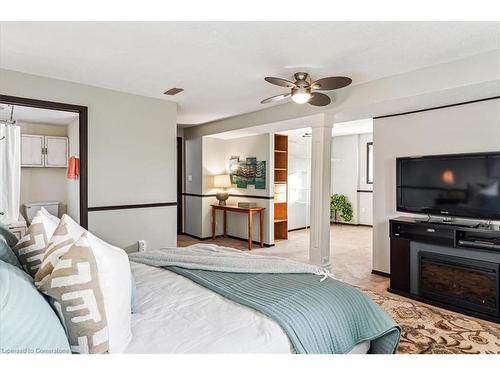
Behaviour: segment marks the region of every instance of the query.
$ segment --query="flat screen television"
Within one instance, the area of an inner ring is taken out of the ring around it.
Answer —
[[[450,217],[457,217],[496,220],[500,220],[500,152],[444,155],[396,158],[396,170],[397,210],[407,212]]]

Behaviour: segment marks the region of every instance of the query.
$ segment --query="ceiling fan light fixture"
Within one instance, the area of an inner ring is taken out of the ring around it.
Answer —
[[[311,97],[310,89],[308,88],[297,88],[292,90],[292,99],[295,103],[299,104],[303,104],[308,102]]]
[[[308,73],[302,72],[294,73],[295,82],[280,78],[274,77],[265,77],[266,81],[274,85],[291,89],[289,93],[272,96],[261,101],[262,104],[277,102],[291,97],[294,103],[301,104],[307,103],[314,106],[328,106],[331,102],[331,98],[327,95],[317,91],[329,91],[339,89],[348,86],[352,83],[352,79],[344,76],[335,76],[322,78],[313,82],[312,83]]]

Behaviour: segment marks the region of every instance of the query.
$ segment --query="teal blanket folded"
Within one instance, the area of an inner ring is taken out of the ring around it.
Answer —
[[[330,278],[320,282],[318,275],[295,273],[246,273],[224,272],[182,268],[175,266],[163,267],[181,275],[233,301],[257,310],[276,321],[288,336],[297,353],[320,354],[337,354],[349,352],[356,345],[364,341],[371,341],[369,353],[395,353],[400,337],[400,328],[382,309],[364,294],[351,286]]]

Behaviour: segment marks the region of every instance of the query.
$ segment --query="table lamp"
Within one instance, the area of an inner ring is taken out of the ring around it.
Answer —
[[[224,206],[226,205],[226,200],[228,199],[229,195],[228,191],[226,189],[231,187],[231,185],[230,176],[226,174],[222,175],[215,175],[214,178],[214,187],[223,189],[216,193],[216,197],[219,201],[219,205]]]

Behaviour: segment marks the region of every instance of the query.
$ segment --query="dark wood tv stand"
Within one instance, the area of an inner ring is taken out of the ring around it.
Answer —
[[[390,286],[387,291],[403,296],[465,314],[500,323],[500,229],[484,226],[476,227],[453,225],[436,222],[426,222],[419,218],[407,217],[398,217],[390,221]]]

